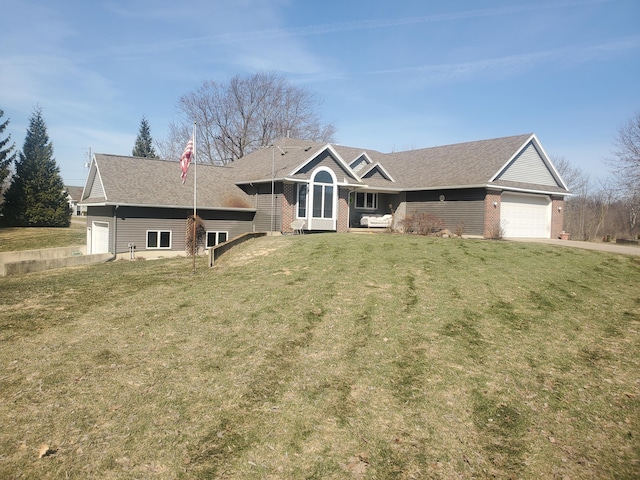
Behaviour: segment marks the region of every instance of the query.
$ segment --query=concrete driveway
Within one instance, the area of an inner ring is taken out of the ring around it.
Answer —
[[[595,242],[578,241],[570,240],[549,239],[527,238],[504,238],[508,241],[513,241],[533,243],[539,243],[555,245],[566,247],[579,248],[619,254],[634,255],[640,255],[640,246],[628,245],[619,245],[615,243]]]

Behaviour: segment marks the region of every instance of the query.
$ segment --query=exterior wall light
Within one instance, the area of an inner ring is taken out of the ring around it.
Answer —
[[[498,203],[496,202],[498,201],[494,201],[493,204],[494,208],[497,208]]]

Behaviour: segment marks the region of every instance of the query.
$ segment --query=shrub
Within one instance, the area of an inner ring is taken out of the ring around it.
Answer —
[[[406,216],[401,222],[405,233],[412,233],[420,235],[429,235],[435,233],[443,228],[444,228],[444,222],[439,216],[424,212],[418,212]]]
[[[489,235],[488,237],[489,239],[498,240],[502,240],[504,236],[505,231],[504,227],[500,222],[496,222],[493,226],[489,231]]]

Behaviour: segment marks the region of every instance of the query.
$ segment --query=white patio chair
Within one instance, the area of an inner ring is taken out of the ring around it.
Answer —
[[[293,221],[290,225],[293,231],[293,234],[304,234],[303,228],[306,220],[300,219],[297,220]]]

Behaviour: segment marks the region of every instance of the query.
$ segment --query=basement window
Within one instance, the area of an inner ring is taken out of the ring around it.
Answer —
[[[206,236],[206,248],[214,247],[219,244],[227,241],[228,237],[228,232],[224,231],[207,231]]]
[[[146,249],[171,249],[171,231],[147,231],[147,240]]]

